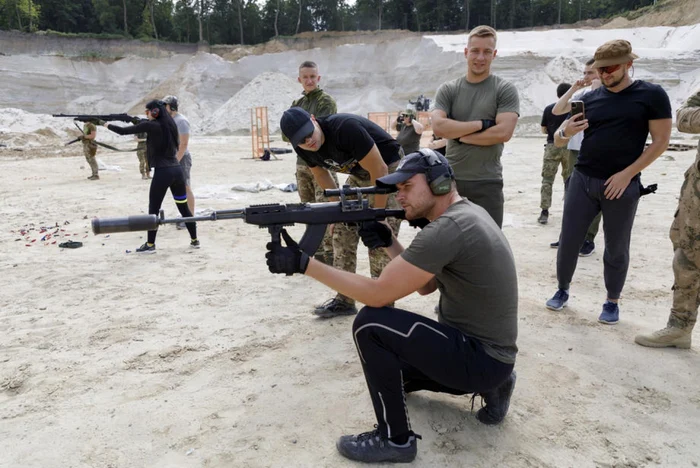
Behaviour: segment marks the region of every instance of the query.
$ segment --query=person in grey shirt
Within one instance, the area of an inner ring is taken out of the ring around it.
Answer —
[[[403,149],[405,154],[409,154],[418,151],[420,148],[420,140],[425,127],[417,120],[415,111],[411,109],[406,109],[397,116],[395,129],[399,132],[396,139]]]
[[[190,124],[187,118],[178,112],[178,100],[176,96],[169,95],[163,98],[163,100],[169,113],[175,122],[179,133],[179,148],[176,156],[182,167],[185,177],[188,206],[193,216],[195,212],[195,199],[191,187],[191,176],[192,158],[188,148],[190,133]],[[184,229],[184,223],[178,223],[178,229]]]
[[[455,171],[458,193],[484,208],[501,228],[504,202],[501,157],[504,145],[512,137],[519,115],[519,97],[514,85],[490,72],[491,64],[497,53],[496,46],[497,41],[496,30],[487,26],[478,26],[470,32],[465,53],[467,64],[467,75],[444,83],[437,91],[434,108],[431,114],[433,131],[436,135],[448,139],[446,156]]]
[[[344,457],[365,462],[410,462],[416,457],[418,436],[411,430],[404,394],[424,390],[454,394],[480,393],[486,405],[475,415],[483,424],[498,424],[506,417],[516,376],[513,370],[516,356],[518,290],[516,269],[510,247],[503,233],[486,211],[458,194],[453,172],[444,156],[431,149],[423,149],[404,157],[395,172],[377,179],[376,186],[398,191],[396,198],[404,209],[407,220],[424,226],[405,251],[386,223],[373,221],[361,224],[360,235],[368,248],[383,248],[392,259],[378,278],[373,279],[333,268],[315,260],[302,252],[285,230],[282,235],[287,245],[268,243],[267,264],[272,273],[303,273],[339,292],[366,304],[353,322],[353,336],[364,372],[377,421],[376,429],[367,433],[339,437],[337,448]],[[440,290],[441,297],[437,320],[386,305],[415,292],[424,295]]]

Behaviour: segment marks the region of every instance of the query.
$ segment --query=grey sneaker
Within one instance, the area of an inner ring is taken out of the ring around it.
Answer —
[[[568,290],[558,289],[554,296],[546,302],[546,306],[548,309],[558,311],[562,309],[568,305],[569,294]]]
[[[186,224],[183,222],[177,222],[176,225],[176,229],[178,230],[182,230],[186,229]]]
[[[476,416],[479,421],[488,425],[495,425],[500,423],[505,417],[508,411],[511,397],[513,392],[516,380],[516,373],[514,370],[509,377],[497,388],[488,392],[480,393],[486,406],[478,411]]]
[[[156,249],[154,245],[149,246],[148,243],[144,243],[143,245],[136,249],[137,254],[138,253],[151,254],[156,253]]]
[[[344,315],[354,315],[358,312],[356,306],[336,298],[334,298],[329,300],[314,310],[315,315],[322,318],[329,318]]]
[[[349,459],[367,463],[379,463],[383,462],[404,463],[410,463],[415,459],[417,452],[417,439],[421,439],[421,435],[413,434],[410,435],[407,443],[403,445],[399,445],[392,442],[380,434],[379,430],[376,429],[372,431],[356,435],[351,435],[341,436],[337,441],[336,446],[341,455]]]

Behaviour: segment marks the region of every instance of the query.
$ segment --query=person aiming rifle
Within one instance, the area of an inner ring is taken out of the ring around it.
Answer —
[[[142,133],[146,134],[147,153],[149,166],[155,169],[149,192],[149,214],[158,214],[168,188],[170,189],[177,207],[183,218],[191,218],[192,214],[187,204],[187,196],[184,173],[176,156],[179,145],[179,139],[177,126],[167,111],[163,101],[153,100],[146,104],[145,114],[148,120],[136,124],[129,127],[119,127],[99,120],[99,124],[120,135],[132,135]],[[135,250],[139,253],[156,253],[155,242],[157,232],[157,228],[149,230],[147,240],[143,245]],[[190,247],[199,249],[200,245],[196,232],[196,223],[192,221],[185,224],[190,236]]]

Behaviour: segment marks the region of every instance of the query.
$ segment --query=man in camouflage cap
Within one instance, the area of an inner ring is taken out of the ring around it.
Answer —
[[[557,311],[568,305],[569,287],[575,271],[579,253],[590,224],[598,213],[602,212],[605,237],[604,276],[607,295],[597,322],[614,326],[619,320],[618,302],[625,283],[630,260],[629,249],[633,224],[641,192],[640,173],[658,158],[668,146],[672,126],[670,99],[661,86],[638,80],[633,80],[630,71],[636,58],[630,43],[624,40],[614,40],[605,43],[596,50],[592,66],[597,70],[603,86],[582,96],[584,113],[573,116],[561,130],[560,137],[567,140],[581,131],[585,132],[577,162],[567,188],[557,260],[558,291],[546,303],[547,308]],[[653,142],[645,148],[646,140],[649,133]],[[564,112],[570,112],[571,104],[567,103]]]
[[[700,232],[700,146],[696,158],[685,174],[685,180],[682,186],[678,207],[670,231],[670,238],[674,247],[673,267],[674,279],[672,308],[666,327],[650,334],[636,336],[635,342],[640,345],[650,347],[667,347],[690,348],[691,344],[692,331],[696,322],[700,297],[700,240],[697,233]],[[677,111],[677,127],[680,132],[700,134],[700,89]]]

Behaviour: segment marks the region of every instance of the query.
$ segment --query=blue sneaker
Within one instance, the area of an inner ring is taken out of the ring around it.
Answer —
[[[559,311],[566,307],[568,302],[569,296],[568,290],[558,289],[554,296],[546,302],[546,307],[551,310]]]
[[[606,301],[603,305],[602,311],[597,321],[604,324],[613,325],[619,323],[619,308],[617,303]]]

